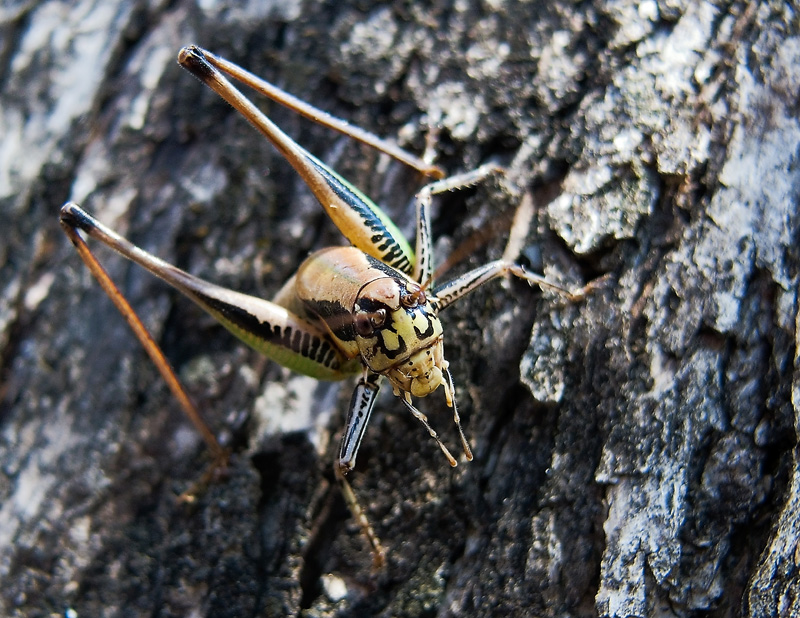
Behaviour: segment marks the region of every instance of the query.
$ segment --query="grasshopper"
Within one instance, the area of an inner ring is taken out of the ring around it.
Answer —
[[[458,463],[411,398],[424,397],[442,387],[447,405],[451,408],[466,460],[473,459],[457,410],[453,380],[444,353],[440,312],[478,287],[495,278],[510,274],[534,284],[549,287],[573,300],[582,297],[583,291],[572,293],[510,261],[496,260],[440,285],[433,285],[433,254],[429,209],[433,195],[475,184],[499,169],[491,164],[445,179],[441,168],[363,130],[326,114],[224,59],[192,45],[181,50],[177,62],[224,98],[273,144],[304,179],[328,215],[352,246],[321,249],[309,256],[271,302],[211,284],[173,266],[127,241],[73,203],[64,204],[60,213],[61,224],[83,261],[130,325],[178,401],[205,440],[217,462],[224,462],[227,455],[199,414],[154,339],[89,248],[80,232],[101,242],[153,273],[195,302],[243,342],[289,369],[322,380],[339,380],[358,375],[333,472],[347,504],[371,546],[376,565],[385,562],[385,551],[346,478],[352,469],[383,378],[388,379],[394,394],[434,439],[452,467]],[[434,179],[416,195],[416,248],[412,248],[390,219],[366,196],[295,142],[231,84],[225,74],[305,116],[388,155]]]

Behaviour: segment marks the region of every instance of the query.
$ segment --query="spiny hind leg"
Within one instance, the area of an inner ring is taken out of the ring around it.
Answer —
[[[91,235],[93,220],[74,204],[66,204],[61,211],[60,221],[64,231],[71,241],[80,257],[91,273],[127,322],[184,412],[204,440],[212,456],[212,464],[199,481],[181,495],[180,500],[188,503],[227,467],[229,453],[219,443],[214,434],[206,423],[172,368],[160,347],[146,328],[138,315],[95,256],[78,230],[83,230]]]

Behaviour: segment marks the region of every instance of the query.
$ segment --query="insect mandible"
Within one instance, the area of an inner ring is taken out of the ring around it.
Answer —
[[[370,133],[332,117],[208,51],[192,46],[181,49],[177,62],[220,95],[268,138],[301,176],[351,246],[322,249],[308,257],[271,302],[208,283],[155,257],[110,230],[74,203],[66,203],[60,211],[61,224],[84,262],[121,312],[183,408],[202,435],[218,462],[227,456],[195,408],[155,341],[88,247],[79,230],[155,274],[188,297],[248,345],[288,368],[317,379],[337,380],[360,375],[354,390],[334,470],[347,504],[371,545],[376,564],[384,564],[385,552],[345,476],[352,469],[383,378],[387,379],[403,406],[422,423],[453,467],[458,463],[411,399],[426,396],[442,387],[447,405],[451,408],[466,459],[473,458],[457,412],[453,380],[443,351],[443,328],[438,316],[443,309],[492,279],[510,274],[537,285],[552,288],[573,300],[582,297],[583,291],[570,292],[508,260],[493,261],[442,284],[432,285],[433,266],[429,208],[433,195],[473,184],[498,171],[494,164],[445,179],[441,169]],[[228,81],[224,73],[311,119],[373,147],[435,179],[416,195],[416,247],[412,248],[389,218],[367,197],[286,135]]]

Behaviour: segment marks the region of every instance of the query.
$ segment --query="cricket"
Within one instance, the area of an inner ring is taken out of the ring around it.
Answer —
[[[179,51],[178,63],[218,94],[264,135],[297,171],[350,245],[326,248],[309,255],[271,301],[223,288],[187,273],[132,244],[73,203],[62,205],[59,222],[85,264],[131,327],[181,407],[203,437],[217,465],[224,465],[227,454],[199,413],[160,348],[86,243],[84,235],[100,242],[159,277],[201,307],[241,341],[288,369],[321,380],[340,380],[357,377],[333,469],[346,504],[368,542],[377,566],[385,564],[386,552],[348,481],[384,377],[404,408],[420,422],[453,467],[458,462],[414,402],[442,388],[446,404],[451,410],[466,461],[473,457],[458,414],[454,383],[444,351],[444,335],[439,313],[488,281],[508,275],[551,289],[573,301],[582,299],[587,287],[571,292],[509,260],[493,261],[443,283],[435,283],[430,208],[434,195],[474,185],[500,170],[492,163],[448,178],[428,157],[417,157],[386,140],[321,111],[235,65],[197,46],[188,46]],[[416,236],[414,249],[386,214],[364,194],[291,139],[232,84],[228,77],[312,120],[386,154],[433,180],[416,193]]]

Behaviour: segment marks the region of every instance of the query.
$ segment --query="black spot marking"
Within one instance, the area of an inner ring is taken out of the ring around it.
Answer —
[[[428,325],[425,331],[421,331],[414,323],[414,328],[415,332],[420,339],[425,339],[432,336],[435,332],[434,323],[433,321],[424,310],[421,309],[417,312],[424,317]]]
[[[212,297],[198,294],[198,298],[212,310],[218,313],[227,321],[236,327],[258,339],[268,343],[284,347],[301,356],[318,362],[328,368],[338,370],[340,366],[336,352],[329,341],[289,327],[282,328],[278,325],[263,321],[242,308]]]
[[[312,337],[311,342],[308,353],[308,357],[312,359],[316,359],[319,353],[320,345],[320,341],[317,337]]]

